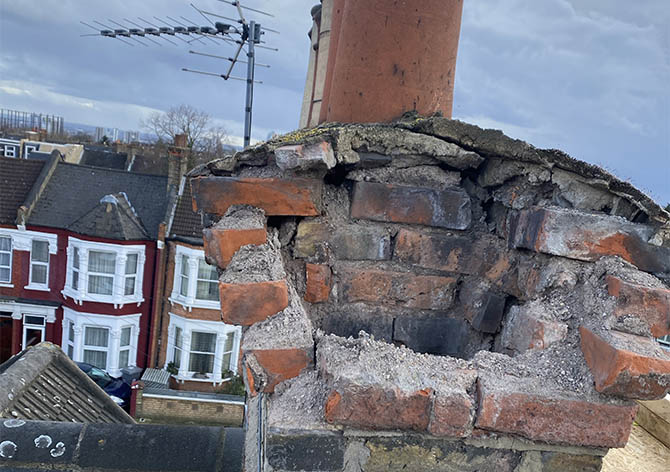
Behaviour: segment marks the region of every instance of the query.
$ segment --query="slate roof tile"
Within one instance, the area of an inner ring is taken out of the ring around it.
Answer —
[[[44,161],[34,160],[28,160],[0,157],[0,223],[10,224],[14,224],[17,217],[17,209],[22,205],[38,177],[45,163]]]
[[[164,219],[167,203],[167,181],[166,177],[64,163],[60,163],[57,167],[27,221],[28,225],[67,229],[74,225],[79,227],[81,234],[104,237],[114,239],[114,236],[108,234],[109,227],[105,224],[99,227],[93,224],[91,220],[95,220],[95,211],[103,197],[123,192],[135,211],[137,217],[150,239],[157,239],[159,226]],[[87,214],[91,215],[85,223],[80,221]],[[127,224],[129,218],[127,214],[124,218]],[[126,227],[122,232],[130,229]]]

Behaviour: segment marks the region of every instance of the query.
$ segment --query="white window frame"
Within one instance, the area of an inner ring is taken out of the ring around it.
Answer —
[[[99,352],[104,352],[106,355],[106,361],[104,366],[94,366],[106,370],[110,362],[111,337],[111,331],[109,327],[105,326],[101,326],[86,324],[83,328],[82,362],[86,362],[86,356],[85,358],[86,351]],[[86,344],[86,329],[101,329],[107,331],[107,341],[106,346],[102,346],[90,345]]]
[[[0,253],[9,255],[9,262],[8,266],[1,266],[2,268],[9,269],[9,280],[0,280],[0,287],[13,287],[12,281],[12,277],[13,251],[13,242],[11,236],[7,235],[0,234],[0,238],[7,239],[9,240],[9,251],[1,250],[0,249]]]
[[[34,237],[31,242],[30,258],[29,281],[28,285],[25,287],[26,289],[44,291],[49,291],[50,267],[50,256],[48,248],[47,250],[47,262],[37,261],[33,261],[33,246],[35,242],[43,242],[48,244],[50,242],[47,240]],[[34,265],[46,266],[46,281],[42,283],[33,282],[33,269]]]
[[[22,341],[21,348],[25,350],[27,338],[27,332],[29,329],[33,330],[37,330],[41,332],[41,342],[46,341],[46,327],[47,321],[45,315],[40,313],[34,313],[24,312],[23,316]],[[40,324],[35,324],[27,322],[26,318],[27,316],[31,317],[42,318],[44,321]]]
[[[176,303],[181,305],[190,312],[193,308],[216,309],[220,309],[220,300],[208,300],[196,298],[198,281],[203,279],[198,279],[198,268],[199,260],[206,261],[203,249],[195,249],[180,245],[176,245],[175,249],[174,264],[174,274],[172,282],[172,291],[169,300],[172,304]],[[187,274],[188,287],[186,296],[182,295],[181,290],[182,279],[185,277],[182,273],[184,258],[188,265],[188,276]]]
[[[142,292],[146,249],[146,245],[125,245],[95,242],[68,237],[66,279],[65,286],[61,293],[66,297],[70,297],[80,304],[86,301],[114,304],[115,308],[122,307],[126,304],[135,303],[139,306],[144,300]],[[89,272],[89,251],[115,253],[115,274],[101,274]],[[111,295],[89,293],[88,289],[89,275],[113,276],[113,287]],[[138,259],[135,279],[134,294],[125,296],[126,268],[126,262],[129,254],[137,254]],[[78,271],[78,289],[73,286],[73,271]],[[74,268],[74,257],[75,247],[78,252],[79,268]]]
[[[661,346],[665,349],[670,350],[670,335],[666,335],[664,336],[657,339],[657,340]]]
[[[21,251],[32,252],[32,239],[36,239],[48,242],[49,250],[48,250],[50,258],[58,252],[58,237],[56,234],[25,230],[24,226],[17,229],[9,228],[0,228],[0,237],[7,237],[11,238],[11,248],[12,252],[17,251]],[[30,283],[24,287],[26,289],[48,291],[48,287],[31,285]],[[14,287],[13,283],[0,282],[0,287]],[[13,260],[13,254],[10,258],[10,265]],[[13,275],[10,267],[10,277]]]
[[[4,157],[12,158],[16,158],[16,151],[17,147],[10,144],[5,144],[4,147]]]
[[[74,321],[70,320],[63,320],[63,349],[70,358],[74,360],[75,332],[75,326]],[[71,335],[70,337],[70,331],[72,331]]]
[[[69,340],[69,323],[73,322],[74,337],[73,344],[73,361],[83,362],[85,327],[92,327],[105,328],[109,330],[109,340],[107,350],[107,362],[104,369],[113,377],[121,376],[122,372],[119,363],[121,351],[127,348],[120,346],[122,330],[127,327],[131,328],[128,366],[133,367],[137,365],[138,344],[141,314],[123,315],[125,316],[105,315],[79,312],[63,306],[62,339],[61,347],[67,352]],[[106,350],[105,348],[95,348],[90,349]]]
[[[239,326],[228,325],[219,321],[208,321],[185,318],[169,312],[170,319],[168,329],[167,352],[165,367],[170,363],[175,362],[174,356],[177,351],[181,353],[180,365],[176,377],[178,382],[189,381],[197,381],[218,384],[223,383],[222,371],[229,370],[236,374],[238,365],[241,336],[242,332]],[[197,376],[198,372],[190,371],[190,361],[191,347],[192,332],[216,334],[216,340],[214,358],[213,373],[208,375],[204,378]],[[176,328],[180,328],[182,332],[182,346],[175,351],[175,336]],[[233,342],[232,351],[224,351],[225,340],[229,332],[233,334]],[[231,353],[229,366],[223,366],[222,362],[224,355],[229,352]]]
[[[120,329],[119,351],[118,356],[118,364],[119,368],[124,368],[130,366],[131,358],[130,353],[131,355],[132,335],[132,326],[125,326]],[[123,344],[123,332],[126,330],[130,330],[128,338],[128,344]],[[128,352],[128,359],[126,365],[122,365],[121,358],[121,354]]]

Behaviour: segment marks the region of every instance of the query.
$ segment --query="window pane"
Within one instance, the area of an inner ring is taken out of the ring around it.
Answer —
[[[119,354],[119,368],[121,368],[128,367],[129,363],[129,350],[121,350]]]
[[[218,301],[219,299],[218,282],[210,282],[198,281],[197,283],[196,298],[203,300],[211,300]]]
[[[124,293],[126,296],[135,294],[135,277],[126,277],[125,282],[125,286]]]
[[[74,342],[75,335],[74,328],[74,323],[69,321],[68,336],[69,341]]]
[[[9,267],[10,261],[10,255],[7,251],[6,253],[0,253],[0,266]]]
[[[199,259],[198,264],[198,279],[202,279],[209,280],[218,281],[218,275],[217,271],[215,267],[208,264],[203,259]]]
[[[177,369],[179,369],[181,365],[181,349],[175,347],[173,351],[173,363]]]
[[[183,275],[188,277],[189,273],[189,266],[188,257],[182,254],[181,259],[181,270],[180,268],[181,275]]]
[[[89,271],[94,272],[100,273],[115,274],[115,263],[116,257],[115,253],[111,253],[94,251],[89,251]]]
[[[214,355],[210,354],[193,354],[193,352],[190,356],[189,370],[193,372],[204,373],[213,373],[213,367]]]
[[[106,369],[107,352],[103,351],[96,351],[84,350],[83,360],[84,362],[92,365],[101,369]]]
[[[79,269],[80,266],[78,265],[80,264],[79,257],[79,249],[76,247],[74,247],[73,252],[73,267],[77,269]]]
[[[40,326],[44,326],[45,322],[45,318],[41,316],[35,316],[25,315],[24,320],[24,324],[27,324]]]
[[[227,352],[232,351],[234,342],[234,333],[227,333],[224,343],[224,349],[223,347],[224,352]]]
[[[108,345],[108,328],[85,327],[85,339],[84,344],[88,346],[107,347]]]
[[[93,294],[112,295],[113,291],[113,283],[114,279],[111,277],[90,275],[89,278],[88,292]]]
[[[10,270],[7,268],[0,268],[0,281],[3,282],[10,282]]]
[[[179,348],[182,348],[182,329],[179,327],[175,327],[175,346]]]
[[[227,352],[229,353],[224,354],[222,358],[222,371],[233,370],[231,366],[232,352]]]
[[[48,242],[42,241],[33,240],[32,243],[31,260],[39,262],[48,262],[49,258],[48,247]]]
[[[136,274],[137,270],[138,256],[137,254],[129,254],[127,257],[125,270],[125,274]]]
[[[67,354],[70,359],[73,359],[73,347],[72,345],[68,345],[67,350]]]
[[[49,266],[38,264],[33,264],[32,267],[31,282],[38,284],[47,284],[47,267]]]
[[[180,282],[180,294],[185,297],[188,296],[188,277],[184,276],[180,276],[181,281]]]
[[[73,270],[72,275],[72,286],[74,290],[78,290],[79,282],[79,272]]]
[[[121,330],[120,345],[121,346],[128,346],[130,345],[131,335],[131,327],[126,327]]]
[[[191,351],[205,352],[209,352],[213,353],[215,350],[216,338],[216,334],[210,333],[193,332],[191,342]]]
[[[11,238],[7,237],[0,237],[0,251],[10,251],[11,249]]]

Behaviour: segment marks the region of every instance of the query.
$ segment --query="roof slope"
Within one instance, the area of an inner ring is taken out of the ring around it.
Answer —
[[[119,240],[137,240],[150,239],[148,234],[124,193],[113,194],[102,198],[99,204],[68,227],[71,231],[91,236],[95,236]]]
[[[102,198],[108,195],[125,193],[127,201],[131,202],[137,217],[152,240],[157,238],[159,224],[163,221],[167,203],[167,177],[157,176],[71,164],[59,164],[36,205],[27,223],[31,225],[67,229],[85,215],[91,212],[99,205]],[[111,240],[112,236],[104,235]]]
[[[63,352],[58,346],[45,342],[22,352],[0,366],[0,417],[34,420],[88,423],[124,423],[131,424],[135,421],[129,416],[73,362]]]
[[[85,165],[121,170],[125,170],[127,163],[127,153],[119,153],[106,146],[84,145],[84,152],[80,164]]]
[[[175,211],[174,218],[170,232],[170,236],[179,237],[202,241],[202,237],[203,229],[201,217],[193,211],[191,189],[190,182],[187,180],[184,186],[182,194],[178,198]]]
[[[46,162],[39,160],[28,160],[0,157],[0,223],[4,223],[13,224],[17,217],[17,209],[22,205],[33,186]]]

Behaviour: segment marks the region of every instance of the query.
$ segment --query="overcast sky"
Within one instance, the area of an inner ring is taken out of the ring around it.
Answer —
[[[486,127],[501,129],[507,134],[541,147],[561,149],[576,157],[605,167],[619,177],[630,181],[663,204],[670,202],[670,1],[660,0],[466,0],[457,68],[454,117]],[[244,84],[181,72],[181,67],[220,72],[226,67],[222,61],[188,54],[189,49],[217,54],[230,54],[231,48],[210,43],[172,45],[131,47],[113,39],[79,36],[93,31],[78,23],[142,18],[158,24],[154,17],[184,17],[198,24],[207,24],[188,3],[193,1],[199,8],[234,17],[234,8],[216,0],[0,0],[0,107],[62,115],[66,121],[136,130],[140,119],[152,112],[185,102],[206,111],[238,141],[243,129]],[[265,139],[270,131],[285,132],[297,127],[309,52],[307,33],[311,23],[309,11],[315,0],[247,0],[247,4],[274,13],[276,18],[253,17],[282,34],[264,38],[280,52],[259,51],[258,61],[273,65],[269,70],[258,68],[257,77],[265,83],[256,87],[254,110],[254,139]],[[237,75],[245,76],[244,65],[238,65]]]

